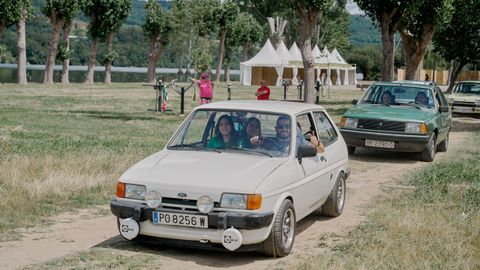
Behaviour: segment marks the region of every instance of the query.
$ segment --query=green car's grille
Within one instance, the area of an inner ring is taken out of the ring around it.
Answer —
[[[454,101],[452,105],[453,106],[471,107],[476,107],[476,104],[473,102],[468,102]]]
[[[358,125],[357,127],[361,129],[382,130],[394,131],[398,131],[402,132],[405,131],[405,122],[392,121],[376,119],[359,119],[358,121]]]

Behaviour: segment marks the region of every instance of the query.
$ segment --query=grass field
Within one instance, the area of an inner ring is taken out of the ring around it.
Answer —
[[[122,172],[139,160],[161,149],[184,117],[179,115],[180,108],[179,95],[171,90],[169,96],[169,107],[172,111],[161,113],[150,111],[155,107],[154,92],[151,87],[132,84],[93,85],[73,84],[66,86],[58,84],[50,86],[35,84],[20,86],[12,84],[0,85],[0,198],[0,240],[11,240],[17,238],[15,229],[48,222],[50,217],[61,212],[98,205],[106,205],[113,196],[115,183]],[[349,106],[351,99],[359,96],[361,91],[353,89],[333,89],[330,99],[322,98],[322,103],[337,122],[340,116]],[[232,99],[253,99],[256,87],[243,87],[234,83],[232,87]],[[214,100],[227,100],[226,84],[222,83],[216,86]],[[186,114],[199,103],[193,100],[193,89],[186,93]],[[283,89],[272,87],[272,99],[283,99]],[[297,89],[290,88],[287,99],[297,99]]]

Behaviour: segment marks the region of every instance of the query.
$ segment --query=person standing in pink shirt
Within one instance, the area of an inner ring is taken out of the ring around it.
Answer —
[[[212,81],[209,80],[209,75],[205,72],[201,74],[201,78],[200,80],[196,80],[192,78],[190,79],[195,83],[197,83],[199,87],[200,97],[200,103],[203,104],[209,103],[212,101],[214,85]]]
[[[267,87],[267,82],[264,80],[262,80],[261,83],[261,87],[257,89],[257,91],[255,94],[256,97],[257,95],[257,100],[269,100],[270,92],[270,90],[268,86]]]

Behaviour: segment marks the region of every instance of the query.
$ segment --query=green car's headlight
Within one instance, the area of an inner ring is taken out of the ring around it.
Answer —
[[[343,117],[341,118],[341,122],[340,124],[342,128],[357,128],[358,124],[358,120],[357,118],[353,118]]]
[[[146,192],[146,187],[142,185],[128,184],[126,184],[125,187],[125,198],[141,200],[145,200],[144,199]]]
[[[407,122],[405,126],[405,132],[408,133],[419,133],[424,134],[428,133],[427,128],[425,123],[411,122]]]

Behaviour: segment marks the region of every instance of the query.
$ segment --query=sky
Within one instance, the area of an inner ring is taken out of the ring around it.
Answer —
[[[363,14],[363,13],[359,8],[355,2],[352,1],[354,0],[349,0],[346,6],[347,10],[349,13],[354,15]]]

